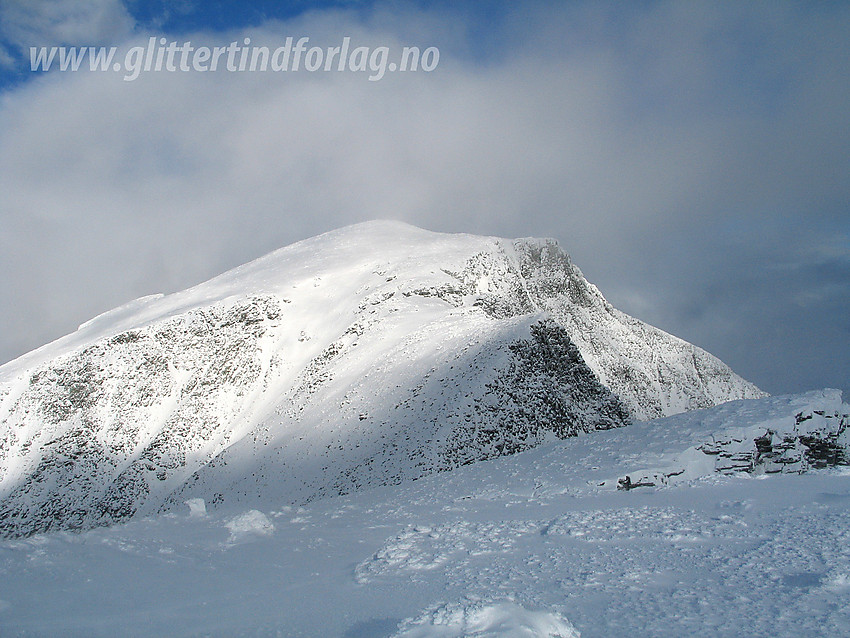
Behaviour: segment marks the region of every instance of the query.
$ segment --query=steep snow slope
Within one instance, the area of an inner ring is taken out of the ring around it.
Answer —
[[[143,298],[82,324],[78,331],[0,368],[0,531],[7,535],[108,524],[200,496],[215,504],[271,492],[292,503],[416,477],[532,447],[547,438],[624,425],[629,417],[646,418],[762,394],[710,354],[614,310],[552,240],[514,240],[431,233],[395,222],[375,222],[349,227],[289,246],[176,295]]]
[[[849,407],[835,390],[731,403],[717,407],[547,443],[530,450],[408,482],[292,507],[267,494],[249,506],[230,502],[213,509],[195,501],[175,512],[80,534],[56,533],[0,543],[0,636],[166,636],[467,637],[478,636],[593,637],[725,636],[832,637],[850,634],[850,474],[846,465],[823,469],[795,467],[793,473],[772,473],[773,455],[746,471],[728,473],[709,444],[737,441],[741,451],[771,433],[781,438],[820,432],[822,441],[834,434],[845,454]],[[617,490],[619,478],[679,473],[668,484]]]

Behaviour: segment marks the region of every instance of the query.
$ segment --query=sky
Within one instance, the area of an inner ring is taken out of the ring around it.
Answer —
[[[717,354],[743,376],[772,394],[835,386],[850,394],[850,7],[848,3],[583,2],[303,1],[157,0],[0,0],[0,363],[68,333],[94,315],[143,295],[181,290],[294,241],[368,219],[399,219],[433,231],[556,238],[615,307]],[[309,38],[309,46],[387,47],[392,61],[404,47],[435,48],[440,54],[431,71],[387,72],[378,80],[370,69],[262,71],[149,71],[128,82],[128,71],[30,71],[30,46],[117,46],[118,60],[153,37],[198,48],[245,44],[282,48],[287,38]]]

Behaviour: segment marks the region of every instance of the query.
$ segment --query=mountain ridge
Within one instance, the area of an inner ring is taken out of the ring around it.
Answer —
[[[764,394],[705,351],[615,310],[553,240],[500,238],[432,233],[398,222],[366,222],[298,242],[186,290],[166,296],[147,296],[93,318],[71,334],[0,367],[0,526],[5,535],[107,524],[201,497],[212,504],[270,491],[292,503],[422,476],[534,446],[549,436],[564,436]]]

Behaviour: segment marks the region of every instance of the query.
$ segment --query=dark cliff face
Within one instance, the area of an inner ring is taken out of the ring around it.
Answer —
[[[510,357],[508,364],[487,387],[486,392],[474,406],[473,426],[458,428],[452,445],[446,456],[457,464],[521,451],[539,444],[549,433],[562,439],[598,429],[626,426],[630,418],[627,409],[609,389],[603,386],[583,360],[580,353],[563,328],[549,319],[531,325],[529,338],[516,341],[508,346]]]

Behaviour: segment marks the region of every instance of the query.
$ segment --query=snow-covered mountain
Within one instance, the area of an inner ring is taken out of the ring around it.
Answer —
[[[72,334],[0,367],[0,532],[8,537],[55,529],[81,529],[155,512],[200,496],[209,504],[244,502],[272,494],[284,502],[301,503],[378,484],[390,484],[529,448],[547,439],[621,426],[631,420],[663,416],[764,394],[707,352],[615,310],[552,240],[498,238],[431,233],[397,222],[374,222],[352,226],[289,246],[183,292],[143,298],[92,319]]]

